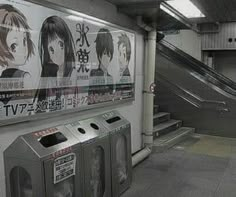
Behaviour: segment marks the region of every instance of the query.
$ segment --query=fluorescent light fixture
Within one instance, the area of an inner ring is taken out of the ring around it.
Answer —
[[[171,16],[175,18],[176,16],[173,12],[161,4],[160,7],[161,11],[162,10]]]
[[[188,18],[196,18],[205,17],[205,16],[193,3],[189,0],[169,0],[165,2],[168,4],[183,15]]]

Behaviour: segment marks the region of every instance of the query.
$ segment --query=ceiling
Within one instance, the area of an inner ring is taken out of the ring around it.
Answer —
[[[190,0],[206,15],[206,19],[196,20],[201,23],[204,22],[229,22],[236,21],[236,0]]]
[[[129,16],[134,19],[138,16],[142,16],[143,17],[143,21],[151,26],[154,22],[155,23],[158,30],[162,30],[179,29],[184,29],[188,28],[185,24],[170,16],[160,9],[160,3],[164,2],[166,0],[107,0],[118,7],[118,11],[123,13]]]
[[[205,14],[206,18],[188,19],[185,18],[180,15],[180,18],[185,20],[179,20],[167,14],[158,7],[161,5],[159,4],[169,0],[106,0],[116,5],[119,11],[133,18],[139,15],[143,15],[144,22],[151,24],[155,22],[158,30],[163,30],[184,29],[189,28],[188,24],[216,23],[229,22],[236,21],[236,0],[190,0]]]

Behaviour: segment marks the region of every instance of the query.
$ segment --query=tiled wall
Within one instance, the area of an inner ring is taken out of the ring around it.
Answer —
[[[236,48],[236,30],[235,32],[236,26],[236,22],[233,22],[229,23],[224,23],[220,24],[219,32],[217,33],[209,33],[203,34],[202,39],[202,49],[205,50],[235,50]]]
[[[178,48],[182,50],[195,58],[201,61],[202,60],[201,45],[201,35],[191,30],[179,30],[181,31],[177,34],[174,34],[166,35],[164,39],[172,44]]]

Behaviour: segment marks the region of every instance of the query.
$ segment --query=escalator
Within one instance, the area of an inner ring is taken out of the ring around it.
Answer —
[[[164,40],[162,40],[157,43],[156,72],[157,95],[154,102],[159,105],[163,111],[167,111],[173,114],[174,118],[183,119],[185,126],[195,127],[197,132],[207,134],[229,137],[236,137],[236,123],[235,119],[236,111],[236,83],[212,69],[203,63],[197,60]]]

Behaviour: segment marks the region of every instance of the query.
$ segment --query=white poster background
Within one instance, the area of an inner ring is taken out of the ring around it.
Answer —
[[[134,83],[135,59],[135,37],[134,33],[122,30],[115,27],[92,20],[84,17],[80,17],[55,10],[25,1],[21,0],[1,0],[1,4],[7,4],[12,5],[22,12],[27,19],[27,22],[30,27],[31,37],[34,44],[34,51],[35,55],[31,56],[28,60],[24,66],[20,66],[19,69],[30,73],[30,80],[24,81],[24,90],[39,89],[40,87],[40,79],[42,68],[38,50],[39,46],[39,33],[41,29],[43,23],[45,19],[51,16],[56,16],[60,17],[65,21],[69,28],[73,36],[74,41],[76,49],[75,52],[80,48],[77,44],[76,46],[76,41],[80,35],[77,31],[76,24],[80,23],[81,25],[88,26],[89,30],[86,35],[90,45],[89,47],[85,44],[81,48],[90,51],[88,64],[90,69],[98,69],[98,58],[97,58],[95,41],[97,34],[100,28],[110,29],[109,30],[112,35],[113,39],[114,51],[113,57],[108,68],[108,71],[113,78],[113,84],[119,83],[120,78],[118,56],[118,38],[123,32],[129,37],[131,44],[131,54],[130,61],[128,67],[130,72],[131,78],[131,83]],[[20,116],[28,116],[34,114],[33,112],[31,113],[26,112],[19,114],[17,113],[15,114],[9,111],[7,118],[3,103],[0,100],[0,120],[12,118],[16,118]],[[88,77],[86,80],[86,76],[89,77],[90,73],[78,73],[74,72],[71,77],[73,82],[75,77],[77,79],[76,86],[88,86],[89,82]],[[22,103],[29,103],[33,102],[33,98],[31,99],[9,101],[9,103],[13,103],[15,105],[17,102]],[[5,68],[0,66],[0,75]],[[76,61],[75,63],[78,69],[79,64]],[[87,93],[80,93],[84,95],[82,96],[87,95]],[[77,55],[75,60],[78,60]],[[81,104],[84,106],[87,104]]]

